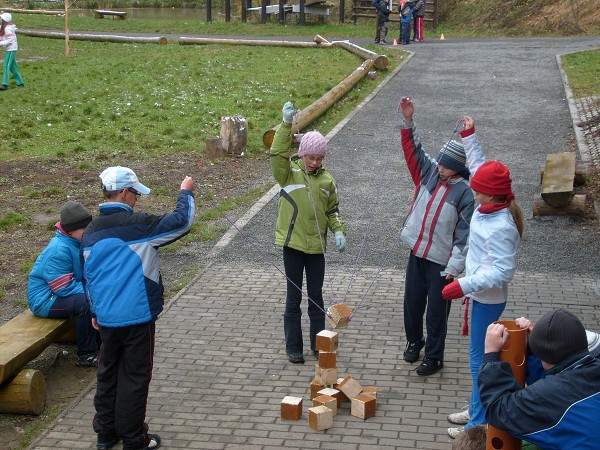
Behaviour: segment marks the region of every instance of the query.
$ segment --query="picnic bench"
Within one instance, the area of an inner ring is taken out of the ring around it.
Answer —
[[[304,4],[304,14],[313,14],[322,18],[329,15],[329,9],[332,5],[327,3],[326,0],[310,0]],[[300,14],[300,4],[284,4],[283,9],[284,15],[295,14]],[[266,14],[279,14],[280,11],[278,3],[274,5],[266,5],[265,10]],[[247,8],[247,12],[254,12],[261,13],[262,9],[262,5],[258,7],[253,7]]]
[[[50,319],[37,317],[28,309],[0,327],[0,413],[25,414],[39,415],[43,412],[46,402],[46,385],[43,373],[35,369],[22,368],[38,356],[51,344],[55,342],[73,342],[75,323],[75,319]]]
[[[103,19],[105,15],[106,16],[112,16],[114,20],[115,19],[121,20],[125,20],[127,15],[127,12],[123,11],[101,10],[93,10],[95,19]]]

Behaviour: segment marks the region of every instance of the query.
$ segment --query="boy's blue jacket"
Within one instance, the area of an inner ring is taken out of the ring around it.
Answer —
[[[400,10],[401,16],[401,23],[411,23],[413,19],[413,15],[414,3],[411,1],[407,1],[401,11]]]
[[[594,450],[599,448],[600,436],[600,360],[591,356],[587,350],[567,359],[549,370],[545,379],[537,381],[523,389],[516,381],[508,362],[500,362],[498,353],[486,353],[478,377],[481,401],[486,410],[486,418],[491,425],[547,450],[558,449]]]
[[[38,257],[29,276],[28,287],[28,303],[31,310],[37,317],[48,317],[49,311],[57,297],[64,297],[84,293],[82,281],[83,276],[80,257],[80,241],[63,233],[57,228],[56,234]]]
[[[110,327],[122,327],[154,321],[163,309],[163,295],[164,289],[159,269],[158,248],[166,245],[186,235],[192,227],[195,213],[195,205],[193,191],[181,190],[174,212],[159,216],[135,212],[128,205],[121,203],[106,203],[99,206],[100,216],[93,220],[87,227],[82,240],[82,254],[84,261],[84,284],[93,315],[101,326]]]

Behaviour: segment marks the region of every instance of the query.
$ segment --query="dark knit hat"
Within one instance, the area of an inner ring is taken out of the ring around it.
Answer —
[[[68,201],[62,206],[60,213],[60,223],[61,227],[64,231],[69,232],[82,228],[85,228],[92,220],[92,214],[81,204],[74,201]]]
[[[495,196],[512,195],[512,180],[508,168],[503,164],[497,161],[491,160],[482,164],[472,177],[470,183],[470,187],[475,191],[484,194]]]
[[[460,174],[466,170],[466,156],[464,147],[462,143],[450,139],[442,148],[437,158],[438,163]]]
[[[535,324],[529,336],[529,345],[533,354],[537,356],[543,361],[552,364],[558,364],[567,358],[588,348],[587,336],[584,326],[578,318],[570,312],[564,309],[557,309],[542,316]]]
[[[327,150],[327,142],[324,137],[320,132],[316,131],[311,131],[305,134],[304,134],[301,140],[298,153],[299,156],[312,155],[326,156]]]

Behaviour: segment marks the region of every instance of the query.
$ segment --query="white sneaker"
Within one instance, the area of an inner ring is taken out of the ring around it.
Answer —
[[[469,411],[470,410],[466,409],[462,411],[448,415],[448,421],[452,423],[460,425],[464,425],[468,423],[470,420],[470,416]]]
[[[464,431],[464,427],[462,426],[458,427],[456,427],[448,428],[447,431],[449,436],[454,439],[462,432]]]

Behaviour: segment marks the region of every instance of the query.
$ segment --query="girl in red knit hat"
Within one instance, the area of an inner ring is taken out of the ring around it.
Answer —
[[[524,229],[522,212],[516,203],[512,188],[512,182],[509,170],[505,165],[497,161],[486,161],[481,146],[475,133],[474,119],[464,116],[464,129],[461,134],[469,168],[472,174],[470,185],[475,195],[475,200],[480,205],[473,214],[470,225],[469,246],[466,262],[466,276],[455,280],[443,289],[442,296],[447,300],[467,297],[466,307],[468,312],[468,300],[472,299],[471,326],[469,353],[473,387],[470,401],[469,410],[449,415],[449,421],[470,428],[477,425],[486,423],[485,411],[480,401],[477,380],[478,371],[483,359],[486,329],[489,325],[498,320],[505,308],[508,296],[508,284],[512,281],[516,267],[516,254]],[[448,428],[448,434],[454,438],[462,431],[463,427]]]

